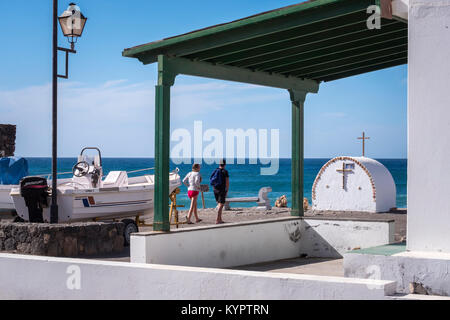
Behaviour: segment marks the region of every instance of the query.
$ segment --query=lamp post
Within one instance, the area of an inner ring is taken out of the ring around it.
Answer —
[[[68,79],[68,57],[69,53],[76,53],[74,47],[78,37],[81,37],[87,18],[81,13],[79,8],[74,3],[70,3],[68,8],[62,15],[58,17],[58,0],[53,0],[53,42],[52,65],[53,72],[52,83],[52,201],[50,209],[50,223],[58,223],[57,186],[57,95],[57,77]],[[58,20],[64,35],[72,46],[70,49],[58,47],[58,41],[57,30]],[[58,50],[66,53],[65,75],[58,75]]]

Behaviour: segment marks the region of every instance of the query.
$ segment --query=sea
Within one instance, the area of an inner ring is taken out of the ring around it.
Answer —
[[[258,192],[261,187],[271,186],[272,192],[268,194],[272,204],[282,195],[286,195],[290,202],[291,196],[291,159],[279,159],[279,169],[276,175],[261,175],[261,168],[268,168],[266,164],[250,164],[248,158],[244,164],[232,164],[228,161],[227,167],[230,177],[230,184],[229,197],[246,197],[257,196]],[[398,208],[406,208],[407,204],[407,159],[375,159],[384,164],[391,173],[396,184]],[[105,176],[110,171],[133,171],[141,169],[154,167],[154,158],[102,158],[102,164]],[[329,159],[304,159],[304,195],[310,203],[312,186],[316,176],[322,167]],[[35,175],[51,174],[51,158],[27,158],[29,165],[29,175]],[[58,172],[71,172],[73,165],[77,162],[77,158],[58,158]],[[203,163],[201,173],[205,184],[209,183],[209,177],[217,165]],[[191,164],[176,164],[171,162],[171,171],[179,167],[181,179],[191,170]],[[187,196],[187,189],[183,184],[177,199],[178,204],[189,206],[189,200]],[[213,192],[204,193],[206,208],[216,207]],[[256,205],[253,203],[239,203],[238,207],[250,207]],[[145,172],[132,173],[128,176],[140,175],[154,172],[150,170]],[[71,174],[57,176],[63,178],[71,177]],[[199,200],[199,209],[202,205]]]

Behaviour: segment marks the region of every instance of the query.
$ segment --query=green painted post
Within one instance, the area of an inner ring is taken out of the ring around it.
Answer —
[[[165,56],[158,56],[158,84],[155,88],[155,178],[154,201],[154,220],[153,231],[170,231],[169,212],[169,188],[170,154],[170,88],[174,83],[176,75],[167,70]]]
[[[292,140],[291,181],[292,202],[291,215],[294,216],[304,216],[303,207],[303,192],[304,144],[304,103],[307,92],[295,90],[288,90],[290,94],[290,98],[292,103]]]

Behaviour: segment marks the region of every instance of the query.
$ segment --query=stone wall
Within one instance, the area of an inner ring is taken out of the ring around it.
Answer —
[[[16,129],[16,125],[8,125],[0,124],[0,157],[3,156],[13,156],[15,151]]]
[[[105,254],[115,252],[122,252],[124,247],[124,238],[123,236],[124,224],[120,222],[106,223],[97,223],[95,222],[67,224],[49,224],[27,223],[0,222],[0,251],[46,256],[67,257],[87,256],[92,255]]]

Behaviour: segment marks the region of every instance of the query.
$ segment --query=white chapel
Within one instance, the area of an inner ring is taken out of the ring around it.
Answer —
[[[312,210],[352,211],[358,211],[375,213],[376,212],[387,212],[396,207],[396,188],[394,180],[388,169],[378,161],[364,156],[360,157],[341,156],[329,160],[320,170],[313,184],[312,191]]]

